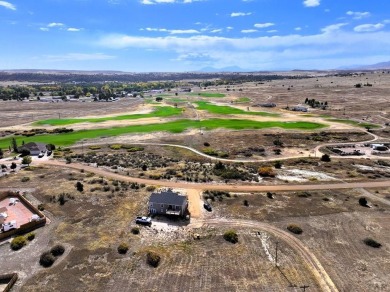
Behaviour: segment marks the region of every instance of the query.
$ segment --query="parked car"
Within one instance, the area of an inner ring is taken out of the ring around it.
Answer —
[[[148,225],[150,226],[152,222],[150,217],[142,216],[137,216],[135,221],[136,221],[137,224]]]
[[[38,158],[40,158],[44,157],[44,153],[39,153]]]
[[[212,207],[208,202],[204,202],[204,205],[203,205],[206,210],[210,212],[212,211]]]

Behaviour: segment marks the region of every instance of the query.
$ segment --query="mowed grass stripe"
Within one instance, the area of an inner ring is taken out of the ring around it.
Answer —
[[[156,117],[166,117],[178,115],[182,113],[182,109],[166,106],[156,107],[153,112],[146,114],[140,114],[124,115],[108,117],[94,118],[80,118],[72,119],[74,118],[66,119],[49,119],[36,122],[33,124],[40,126],[42,125],[61,126],[74,124],[87,122],[92,123],[98,123],[107,121],[111,121],[130,120],[147,118]]]
[[[253,115],[269,117],[278,117],[281,115],[274,113],[260,112],[256,112],[246,111],[236,108],[228,106],[224,106],[214,105],[207,102],[200,101],[198,102],[194,102],[198,105],[197,109],[200,110],[205,110],[211,113],[218,114],[227,115],[231,114],[246,115]]]
[[[23,140],[25,143],[32,142],[51,143],[60,146],[68,146],[84,139],[90,139],[102,137],[115,136],[134,133],[146,133],[164,131],[174,133],[180,133],[188,129],[195,128],[201,128],[207,130],[221,128],[237,130],[250,129],[261,129],[277,127],[283,129],[314,130],[326,127],[324,124],[296,121],[298,122],[282,122],[274,121],[262,122],[247,120],[225,119],[211,119],[199,121],[183,119],[164,123],[155,124],[137,125],[122,127],[117,127],[106,129],[101,129],[83,130],[74,132],[59,134],[38,135],[30,137],[26,137],[16,136],[17,144],[21,145]],[[10,144],[11,138],[0,139],[0,148],[8,148]]]

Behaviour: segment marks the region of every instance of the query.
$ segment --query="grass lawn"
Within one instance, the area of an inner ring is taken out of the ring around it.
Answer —
[[[251,101],[251,99],[247,97],[241,97],[237,99],[233,102],[238,103],[246,103]]]
[[[198,96],[212,98],[222,98],[226,96],[225,94],[217,93],[192,93],[189,95]]]
[[[51,119],[39,121],[33,124],[39,126],[44,125],[59,126],[68,125],[86,122],[93,123],[97,123],[106,121],[123,120],[129,120],[146,118],[155,117],[167,117],[182,114],[182,109],[165,106],[160,107],[155,107],[155,110],[153,112],[146,114],[141,114],[125,115],[108,117],[96,118],[83,118],[71,119],[73,118],[67,119]]]
[[[372,128],[380,128],[380,126],[375,124],[359,122],[351,120],[343,119],[339,119],[331,118],[326,120],[330,121],[340,123],[348,124],[354,126],[365,128],[367,127]]]
[[[279,114],[263,112],[258,112],[246,111],[232,107],[228,106],[219,106],[211,104],[207,102],[194,102],[198,105],[197,109],[200,110],[206,110],[211,113],[218,114],[226,115],[230,114],[245,115],[254,115],[272,117],[276,117],[280,116]]]
[[[57,146],[68,146],[73,144],[80,140],[112,136],[116,136],[133,133],[146,133],[164,131],[174,133],[180,133],[191,128],[202,128],[208,130],[223,128],[236,130],[247,129],[262,129],[276,127],[284,129],[313,130],[319,129],[325,127],[326,125],[317,123],[305,122],[280,122],[276,121],[264,122],[260,122],[248,120],[224,119],[211,119],[200,121],[182,119],[165,123],[153,124],[137,125],[122,127],[118,127],[103,129],[84,130],[60,134],[54,134],[38,135],[30,137],[15,136],[16,140],[19,146],[24,141],[25,143],[32,142],[51,143]],[[10,144],[11,138],[0,139],[0,148],[7,148]]]

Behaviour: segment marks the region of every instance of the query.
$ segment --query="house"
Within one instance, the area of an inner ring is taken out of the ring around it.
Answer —
[[[295,111],[304,112],[308,112],[308,109],[306,107],[300,106],[296,106],[294,107],[290,110]]]
[[[167,215],[184,216],[187,210],[188,206],[188,202],[187,197],[174,192],[170,190],[157,193],[152,193],[149,200],[149,206],[148,204],[149,213],[154,214],[163,215]]]
[[[18,152],[20,153],[25,151],[29,151],[30,155],[35,156],[39,155],[41,153],[45,153],[47,150],[46,144],[40,143],[30,142],[26,144],[25,144],[20,147],[18,147]]]

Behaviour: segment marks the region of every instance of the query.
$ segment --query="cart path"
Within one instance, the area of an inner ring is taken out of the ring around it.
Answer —
[[[242,227],[256,228],[270,233],[282,240],[296,252],[298,253],[309,269],[313,274],[322,290],[320,291],[326,291],[333,292],[339,291],[334,283],[315,255],[296,237],[290,233],[266,223],[254,221],[238,219],[231,219],[220,218],[216,219],[200,220],[194,223],[194,227],[205,226],[217,226]]]

